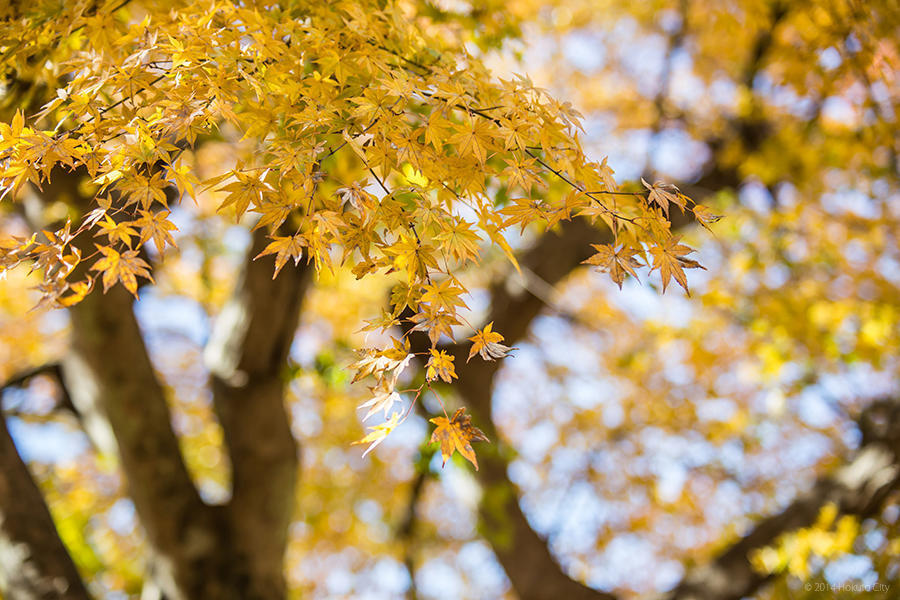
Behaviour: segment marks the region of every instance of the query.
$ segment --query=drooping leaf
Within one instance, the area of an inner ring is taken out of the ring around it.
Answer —
[[[401,414],[398,412],[393,414],[389,420],[382,424],[370,427],[370,431],[366,436],[359,440],[351,443],[354,445],[367,444],[371,444],[363,454],[363,458],[367,455],[379,445],[383,442],[386,437],[397,427]]]
[[[444,417],[438,417],[430,420],[436,427],[430,439],[430,443],[440,443],[441,452],[444,466],[454,452],[458,452],[478,469],[477,458],[471,445],[472,441],[489,441],[482,431],[471,424],[471,416],[464,413],[467,410],[463,407],[456,410],[451,420]]]
[[[634,269],[642,265],[634,258],[635,253],[633,249],[624,245],[614,246],[610,244],[601,245],[591,244],[597,253],[583,262],[598,267],[598,269],[609,273],[611,278],[621,290],[626,273],[637,279]]]
[[[477,354],[481,356],[483,360],[492,361],[496,359],[504,357],[513,349],[500,343],[505,339],[500,333],[492,331],[493,322],[486,325],[482,330],[476,332],[476,335],[468,338],[473,343],[468,356],[467,361]]]
[[[97,249],[104,256],[92,265],[91,270],[101,271],[102,275],[103,289],[104,293],[118,281],[133,295],[137,297],[137,276],[153,281],[148,264],[139,257],[137,250],[130,250],[120,253],[112,248],[98,245]]]

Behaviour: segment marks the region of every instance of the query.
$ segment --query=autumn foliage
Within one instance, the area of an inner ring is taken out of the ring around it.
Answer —
[[[118,282],[137,297],[139,280],[153,281],[144,246],[152,240],[161,261],[173,243],[170,204],[204,193],[217,194],[220,210],[253,229],[265,229],[272,240],[256,258],[274,255],[273,278],[289,262],[311,261],[317,269],[350,268],[357,278],[397,272],[403,276],[392,291],[392,310],[369,322],[368,329],[386,331],[400,324],[402,311],[411,310],[409,332],[424,332],[431,342],[429,369],[447,382],[455,378],[451,357],[436,350],[439,339],[466,324],[458,312],[468,291],[456,271],[479,260],[481,240],[488,240],[516,264],[506,233],[540,222],[547,229],[574,218],[585,218],[615,233],[614,244],[599,246],[590,263],[608,272],[618,284],[639,265],[661,271],[664,289],[672,277],[687,290],[685,269],[699,266],[669,230],[669,210],[690,211],[694,204],[671,184],[644,182],[643,190],[620,190],[607,163],[592,162],[581,149],[579,112],[523,79],[492,79],[478,59],[439,27],[417,19],[415,3],[367,4],[357,1],[269,10],[229,2],[155,3],[144,8],[71,4],[51,22],[29,19],[25,37],[5,51],[3,68],[12,75],[39,58],[50,66],[33,74],[44,81],[64,80],[53,98],[27,119],[21,109],[1,130],[0,181],[6,201],[16,202],[28,183],[42,190],[58,171],[84,171],[91,181],[93,202],[61,227],[3,241],[3,269],[27,262],[43,270],[42,303],[72,306],[100,281],[104,292]],[[359,373],[375,377],[369,416],[382,409],[387,417],[398,396],[393,388],[407,359],[405,341],[395,338],[391,348],[365,350]],[[213,135],[235,136],[235,165],[200,179],[192,169],[196,140]],[[487,327],[473,338],[472,352],[489,361],[506,356],[501,334]],[[376,443],[400,422],[378,426],[365,440]],[[22,23],[15,18],[5,21],[8,35]],[[561,181],[552,192],[533,194]]]
[[[276,600],[287,598],[487,598],[617,600],[651,593],[667,600],[830,600],[836,582],[865,581],[872,599],[893,599],[900,566],[900,303],[900,140],[900,10],[894,1],[524,0],[13,0],[0,3],[0,544],[0,594],[19,599]]]

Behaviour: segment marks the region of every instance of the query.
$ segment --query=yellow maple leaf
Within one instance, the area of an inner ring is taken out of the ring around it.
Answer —
[[[452,382],[452,379],[457,377],[453,363],[454,357],[443,350],[430,349],[431,356],[426,366],[426,379],[432,381],[439,378],[448,383]]]
[[[465,414],[465,407],[460,407],[450,420],[445,417],[437,417],[429,421],[437,426],[430,439],[430,443],[441,443],[442,465],[451,457],[454,451],[458,452],[478,469],[478,465],[475,453],[471,445],[472,441],[489,441],[482,431],[471,424],[471,416]]]
[[[275,270],[273,274],[273,280],[275,278],[289,258],[293,258],[295,266],[298,265],[302,255],[302,248],[308,244],[306,240],[300,233],[293,236],[275,236],[273,241],[267,245],[265,249],[253,259],[254,260],[270,254],[276,254],[275,265]]]
[[[366,436],[361,439],[351,443],[350,445],[371,444],[363,454],[363,458],[382,442],[393,430],[399,423],[401,413],[397,412],[392,415],[390,419],[383,424],[370,427],[370,431]]]
[[[715,214],[712,210],[705,206],[697,204],[693,207],[692,211],[696,219],[700,225],[709,230],[709,225],[718,222],[723,216]]]
[[[93,279],[89,279],[85,281],[79,281],[68,286],[68,288],[71,293],[65,296],[61,296],[57,299],[57,303],[63,307],[70,307],[81,301],[91,289],[93,285]]]
[[[453,134],[449,139],[450,143],[456,145],[457,153],[461,156],[473,155],[479,163],[483,165],[487,159],[487,152],[491,147],[491,124],[486,121],[476,119],[469,117],[465,123],[454,128],[457,133]]]
[[[434,309],[454,312],[457,306],[468,308],[466,304],[459,296],[466,292],[462,288],[455,284],[453,279],[449,278],[435,284],[427,284],[423,286],[424,291],[419,302],[430,303]]]
[[[191,171],[190,167],[184,163],[177,165],[170,165],[167,169],[168,180],[174,183],[180,194],[186,194],[192,198],[195,198],[194,184],[200,183],[198,179]]]
[[[468,338],[473,344],[468,355],[467,362],[477,353],[485,360],[492,361],[496,359],[504,357],[513,349],[500,343],[504,340],[503,336],[497,332],[492,331],[493,321],[480,330],[476,332],[476,335]]]
[[[167,244],[172,246],[176,246],[174,239],[169,232],[178,228],[168,219],[170,212],[169,210],[155,212],[147,211],[139,211],[141,217],[133,223],[141,229],[140,233],[141,245],[152,238],[159,254],[162,255]]]
[[[236,222],[238,221],[251,205],[257,207],[262,205],[264,196],[271,193],[273,189],[271,185],[266,183],[265,179],[269,171],[265,170],[258,177],[240,172],[233,172],[237,180],[217,190],[230,193],[221,204],[218,210],[222,210],[230,205],[234,205]]]
[[[470,261],[476,261],[478,257],[479,251],[478,243],[480,240],[479,236],[471,229],[472,225],[464,221],[460,220],[451,225],[445,225],[440,233],[436,235],[434,239],[441,243],[442,247],[448,251],[454,258],[463,262]]]
[[[99,252],[103,254],[102,258],[92,265],[91,270],[102,271],[102,280],[105,293],[119,280],[131,294],[137,297],[137,275],[153,281],[153,279],[149,271],[149,265],[142,259],[138,257],[137,251],[129,250],[121,254],[112,248],[96,245]]]
[[[145,210],[149,210],[154,202],[158,202],[164,206],[168,205],[165,190],[168,186],[168,182],[163,177],[162,173],[155,173],[149,178],[137,173],[119,179],[116,186],[126,199],[126,206],[137,202]]]
[[[137,231],[131,227],[132,222],[116,222],[108,214],[104,214],[105,220],[97,224],[103,230],[95,235],[107,235],[111,244],[118,240],[122,241],[125,245],[131,248],[131,236],[138,236]]]

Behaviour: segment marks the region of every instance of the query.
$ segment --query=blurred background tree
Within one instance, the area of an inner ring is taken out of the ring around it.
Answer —
[[[501,75],[520,71],[584,113],[586,153],[614,169],[625,190],[642,190],[640,179],[670,181],[707,208],[691,217],[671,208],[672,229],[696,247],[706,271],[690,272],[691,297],[675,289],[662,297],[658,272],[616,283],[582,264],[607,234],[580,221],[563,222],[547,232],[537,223],[507,238],[521,268],[510,267],[501,250],[483,248],[480,263],[456,274],[468,287],[466,321],[501,332],[515,356],[498,362],[466,361],[471,344],[439,343],[455,360],[456,381],[432,386],[449,407],[465,406],[492,443],[477,445],[479,471],[457,457],[442,469],[427,419],[443,414],[440,399],[428,392],[406,422],[365,458],[353,442],[365,434],[356,406],[371,396],[347,368],[366,339],[359,327],[389,305],[390,281],[289,264],[271,282],[272,262],[250,261],[268,242],[217,211],[225,195],[213,190],[172,208],[176,242],[134,304],[119,285],[104,297],[97,289],[70,311],[34,311],[40,277],[12,269],[0,287],[3,405],[9,430],[38,483],[65,547],[93,596],[164,598],[166,564],[153,556],[122,471],[133,471],[149,485],[196,486],[199,503],[243,514],[228,452],[251,445],[264,458],[245,469],[246,503],[267,507],[266,448],[276,448],[285,420],[271,406],[285,400],[292,436],[302,449],[296,476],[283,571],[289,596],[332,598],[624,598],[647,594],[670,598],[851,598],[867,585],[866,598],[896,598],[899,548],[900,412],[897,357],[900,277],[897,107],[900,54],[900,9],[892,2],[567,2],[410,3],[423,20]],[[91,411],[93,389],[81,375],[112,349],[128,368],[105,375],[108,396],[138,399],[131,423],[138,453],[183,456],[185,470],[119,462],[105,416]],[[56,96],[56,66],[32,61],[27,76],[6,79],[4,120],[11,123],[18,108],[30,115]],[[3,233],[20,235],[32,220],[59,220],[78,183],[62,180],[31,203],[3,204]],[[235,134],[201,138],[189,163],[197,178],[209,179],[242,157]],[[212,407],[247,399],[245,384],[221,375],[228,351],[246,373],[264,373],[251,415]],[[0,487],[5,523],[47,523],[20,490]],[[170,522],[159,535],[190,548],[192,531],[217,530],[228,517],[217,510],[196,512],[210,523]],[[119,29],[144,17],[136,2],[100,10]],[[533,195],[551,202],[566,195],[565,181],[545,176]],[[280,544],[263,544],[259,570],[281,572]],[[401,386],[415,388],[424,380],[423,363],[403,372]],[[4,473],[21,475],[13,448],[0,449]],[[4,537],[0,563],[16,565],[15,545]],[[242,534],[250,539],[271,531],[251,518]],[[216,566],[201,562],[193,566],[201,579],[217,577]],[[506,186],[489,188],[498,207],[510,202]],[[249,299],[248,320],[226,307]],[[184,507],[155,506],[161,522]],[[255,425],[246,439],[234,432],[244,420]],[[32,10],[58,10],[58,3],[37,3]],[[458,340],[473,333],[459,325]]]

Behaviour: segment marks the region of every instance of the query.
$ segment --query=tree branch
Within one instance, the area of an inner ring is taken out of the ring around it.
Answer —
[[[0,393],[12,387],[19,387],[33,378],[40,375],[51,375],[58,378],[59,367],[59,363],[55,362],[51,362],[24,370],[13,375],[0,385]]]
[[[223,428],[233,473],[233,494],[227,510],[234,543],[251,573],[251,597],[271,598],[284,597],[283,560],[289,526],[293,513],[295,488],[299,463],[297,443],[291,432],[290,420],[284,404],[286,360],[298,325],[301,303],[312,276],[312,266],[306,264],[284,269],[274,280],[272,260],[254,260],[268,242],[265,229],[259,229],[254,235],[235,294],[219,315],[204,357],[210,373],[216,413]]]
[[[90,598],[71,558],[59,537],[51,516],[39,489],[17,451],[7,428],[5,419],[0,416],[0,593],[9,598],[19,600],[51,600],[55,599],[86,600]]]
[[[184,464],[177,439],[171,427],[170,416],[163,389],[154,372],[132,309],[133,299],[120,285],[105,294],[94,292],[69,310],[72,331],[71,350],[63,361],[63,377],[74,404],[98,447],[119,457],[131,497],[154,551],[163,556],[171,572],[161,574],[172,583],[167,595],[178,599],[175,588],[192,589],[211,567],[206,563],[219,545],[211,511],[202,502]]]
[[[14,387],[22,387],[35,377],[45,375],[52,377],[56,382],[60,391],[60,397],[57,405],[53,407],[53,412],[67,410],[80,420],[80,416],[72,403],[69,393],[62,380],[62,368],[60,362],[52,362],[30,368],[16,374],[9,378],[0,387],[0,400],[4,391]],[[5,414],[9,416],[18,416],[21,412],[21,405],[10,409],[4,409]]]
[[[500,437],[491,418],[491,406],[493,379],[500,366],[499,362],[487,362],[477,359],[466,363],[467,347],[458,343],[449,349],[454,355],[458,378],[457,390],[479,426],[493,443],[479,449],[480,469],[478,476],[484,490],[479,508],[479,529],[491,546],[521,600],[581,599],[610,600],[612,596],[599,592],[573,580],[558,565],[543,539],[532,529],[520,507],[515,487],[509,480],[507,470],[513,451]],[[564,223],[559,234],[547,233],[518,262],[550,285],[557,284],[589,255],[590,243],[605,235],[581,220]],[[543,301],[522,287],[503,282],[493,287],[490,315],[486,321],[494,321],[494,330],[502,332],[510,346],[524,338],[531,323],[544,306]]]
[[[801,495],[782,512],[758,522],[750,532],[707,565],[688,574],[672,592],[662,595],[659,600],[735,600],[752,595],[773,576],[762,574],[753,569],[749,557],[754,551],[776,543],[779,536],[787,532],[812,525],[825,505],[833,502],[842,514],[864,519],[877,513],[891,493],[900,488],[900,402],[893,399],[876,402],[864,411],[859,421],[863,434],[863,443],[850,462],[831,475],[819,479],[811,490]]]
[[[614,596],[590,588],[571,579],[556,562],[543,539],[533,530],[521,509],[515,487],[509,479],[507,468],[514,453],[499,436],[491,415],[492,387],[500,362],[467,361],[468,344],[454,344],[446,349],[453,354],[459,380],[456,388],[478,425],[494,443],[479,450],[481,469],[478,476],[484,491],[479,509],[480,530],[492,547],[521,600],[539,600],[557,598],[613,600]],[[524,272],[550,286],[558,284],[590,255],[590,243],[613,243],[611,231],[594,229],[581,219],[563,223],[559,233],[548,232],[519,260]],[[533,319],[545,308],[547,298],[532,293],[514,279],[516,275],[511,273],[508,278],[491,288],[490,313],[485,322],[494,322],[493,329],[504,335],[506,344],[513,345],[525,337]],[[700,192],[737,185],[739,178],[736,171],[726,171],[713,167],[704,177],[689,187]],[[680,229],[692,222],[692,214],[674,211],[670,215],[671,228]]]
[[[222,586],[229,586],[232,569],[222,547],[230,547],[219,509],[203,503],[188,473],[173,429],[163,388],[155,373],[133,311],[133,297],[121,286],[116,286],[104,294],[97,290],[69,309],[71,328],[70,350],[61,362],[62,380],[89,436],[97,448],[118,457],[133,501],[151,548],[154,576],[167,597],[174,600],[191,597],[220,598]],[[93,199],[80,194],[79,183],[84,174],[81,169],[71,173],[57,168],[39,196],[47,203],[64,200],[84,213]],[[93,251],[92,238],[80,234],[72,242],[86,257]],[[72,275],[76,278],[83,277],[88,264],[82,263]],[[39,231],[42,224],[31,222],[34,228]]]

